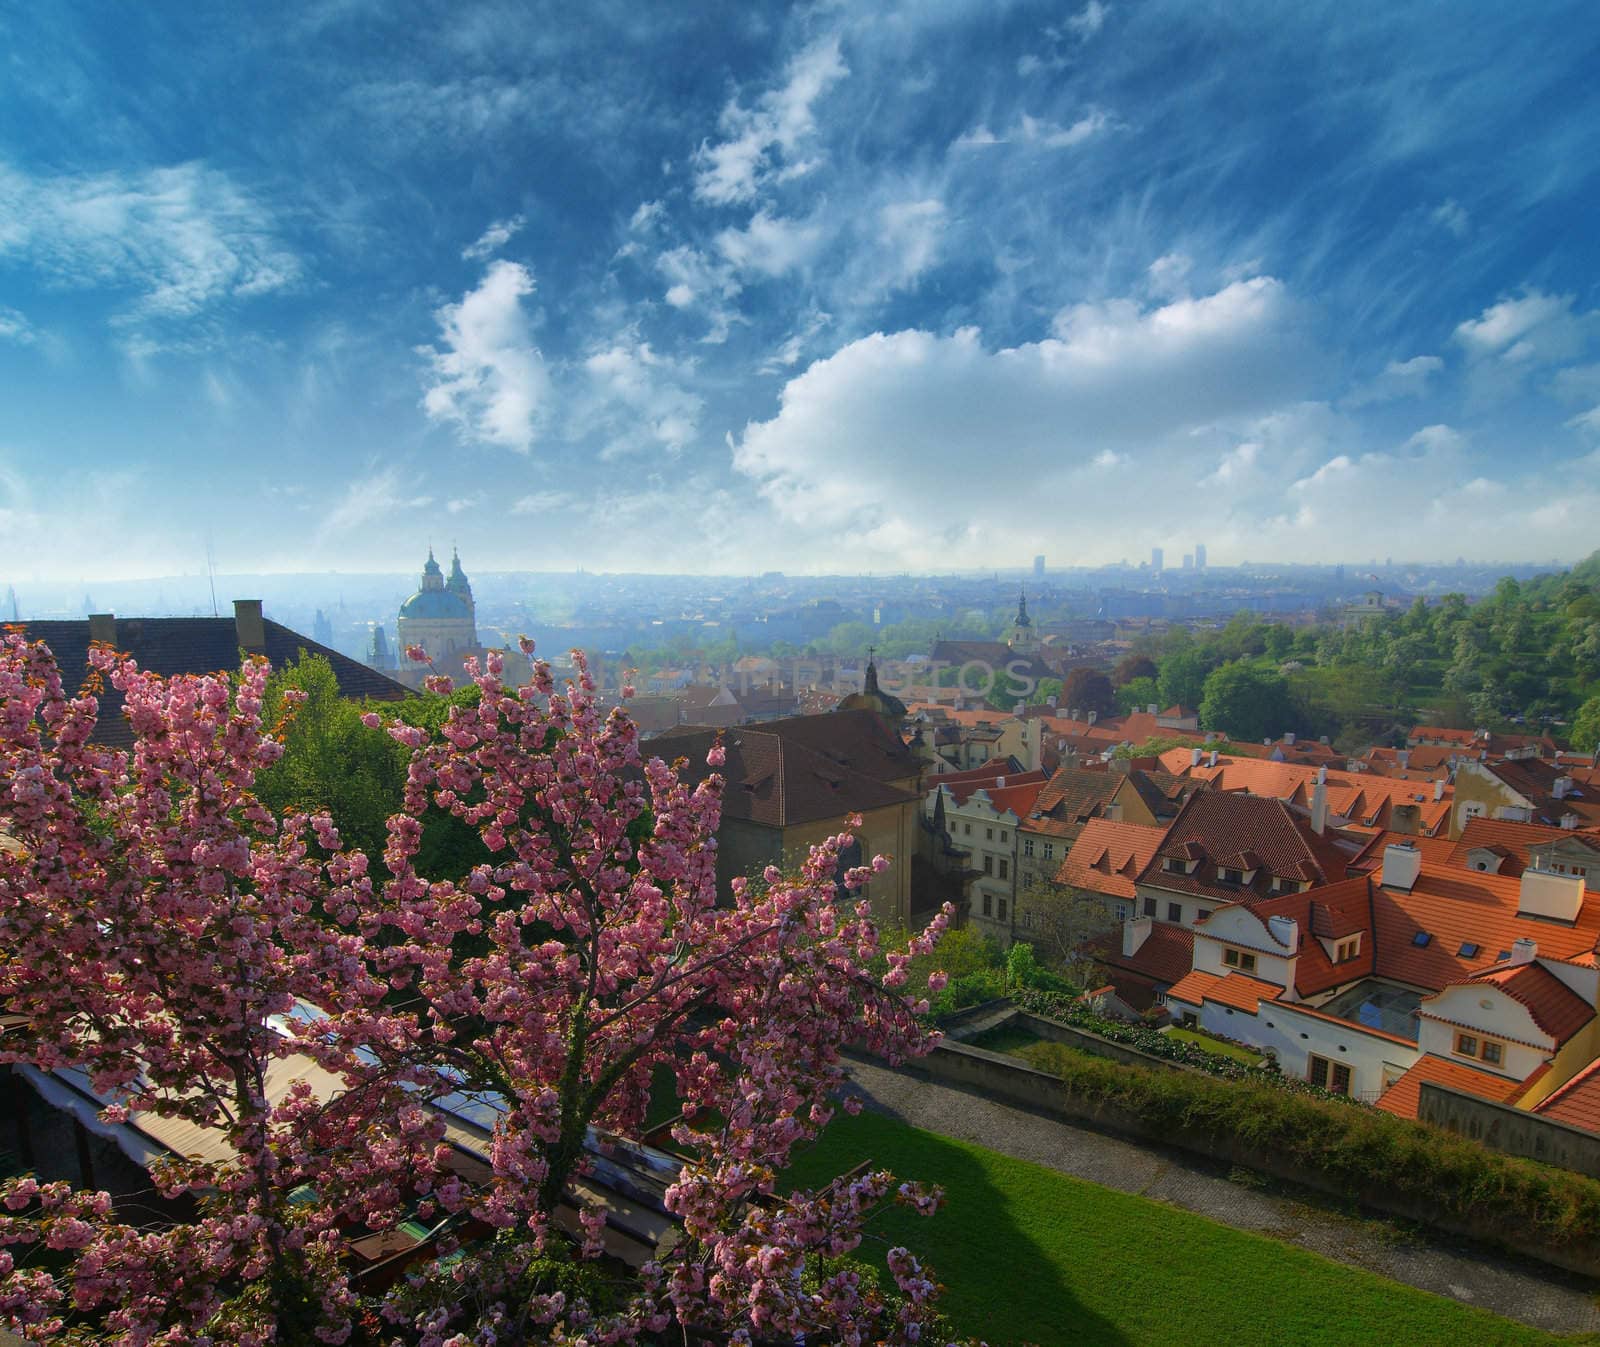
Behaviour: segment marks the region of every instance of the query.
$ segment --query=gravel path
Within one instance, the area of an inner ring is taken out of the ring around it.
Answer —
[[[852,1089],[871,1108],[927,1130],[974,1143],[1115,1189],[1169,1203],[1234,1227],[1281,1239],[1329,1258],[1556,1333],[1600,1332],[1594,1285],[1581,1278],[1471,1247],[1425,1237],[1383,1220],[1349,1217],[1280,1193],[1232,1182],[1216,1167],[1196,1157],[1146,1147],[1010,1106],[962,1089],[855,1059],[851,1064]]]

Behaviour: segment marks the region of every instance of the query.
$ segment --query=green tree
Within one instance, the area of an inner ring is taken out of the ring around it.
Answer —
[[[1573,721],[1570,738],[1572,747],[1579,752],[1592,753],[1600,746],[1600,694],[1588,699],[1579,709]]]
[[[1116,700],[1119,708],[1125,715],[1143,710],[1151,704],[1159,704],[1160,698],[1159,686],[1156,680],[1150,677],[1142,677],[1132,680],[1116,690]]]
[[[1279,673],[1242,662],[1233,662],[1215,670],[1205,681],[1200,707],[1200,720],[1204,729],[1221,731],[1241,740],[1259,740],[1276,737],[1300,725],[1301,717],[1292,697],[1287,680]]]
[[[1181,649],[1166,657],[1161,663],[1159,680],[1160,700],[1163,705],[1197,706],[1203,695],[1205,680],[1217,664],[1204,649],[1197,648]]]

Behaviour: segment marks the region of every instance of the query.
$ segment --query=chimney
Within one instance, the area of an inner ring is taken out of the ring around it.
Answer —
[[[235,599],[234,603],[237,644],[248,653],[257,654],[265,652],[265,635],[261,599]]]
[[[1330,742],[1329,736],[1325,735],[1319,736],[1319,742],[1321,745],[1328,746]]]
[[[1572,776],[1560,776],[1553,781],[1551,790],[1552,798],[1559,800],[1567,798],[1573,787],[1574,782]]]
[[[1149,916],[1135,916],[1124,921],[1122,935],[1122,949],[1123,957],[1128,958],[1136,954],[1151,933],[1153,921]]]
[[[1208,765],[1214,769],[1217,765],[1218,754],[1217,750],[1212,749],[1209,754],[1209,761]]]
[[[91,641],[116,646],[116,621],[113,613],[89,614],[89,637]]]
[[[1416,882],[1420,872],[1421,853],[1414,845],[1407,843],[1391,843],[1384,850],[1380,879],[1381,886],[1410,891]]]
[[[1045,729],[1042,720],[1031,724],[1026,740],[1026,770],[1037,771],[1042,770],[1042,754]]]
[[[1389,829],[1393,833],[1405,835],[1417,835],[1420,831],[1420,808],[1415,804],[1397,804],[1392,807]]]
[[[1273,915],[1268,918],[1268,930],[1274,941],[1288,950],[1292,956],[1298,952],[1298,924],[1295,918],[1278,915]]]
[[[1147,705],[1147,714],[1153,716],[1157,715],[1158,711],[1157,704],[1153,703]]]
[[[1322,786],[1326,784],[1327,768],[1325,764],[1318,767],[1315,780],[1317,785]]]
[[[1192,747],[1190,763],[1191,768],[1200,766],[1203,754],[1201,747]]]
[[[1286,732],[1283,736],[1283,743],[1287,746],[1295,746],[1297,736],[1295,732]]]
[[[1310,826],[1317,835],[1323,835],[1326,829],[1328,809],[1327,793],[1325,781],[1319,778],[1313,790],[1310,815]]]
[[[1434,783],[1433,798],[1436,803],[1442,801],[1446,782],[1445,778],[1437,778]]]
[[[1088,725],[1093,726],[1096,722],[1099,714],[1094,710],[1089,710],[1086,719]]]
[[[1397,751],[1397,758],[1400,769],[1404,771],[1409,769],[1409,759],[1410,753],[1409,749],[1402,749]]]
[[[1577,918],[1584,898],[1584,877],[1530,868],[1523,871],[1520,881],[1518,915],[1538,918],[1572,924]]]
[[[1513,942],[1508,962],[1514,966],[1532,962],[1537,953],[1537,943],[1533,939],[1522,937]]]

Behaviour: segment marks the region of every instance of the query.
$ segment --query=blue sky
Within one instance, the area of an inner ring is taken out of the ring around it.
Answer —
[[[0,553],[6,578],[121,577],[195,571],[209,541],[226,571],[407,568],[427,544],[458,541],[472,569],[885,570],[1105,561],[1207,541],[1212,559],[1577,558],[1600,540],[1599,21],[1591,6],[973,3],[394,5],[349,1],[311,5],[10,6],[0,11]]]

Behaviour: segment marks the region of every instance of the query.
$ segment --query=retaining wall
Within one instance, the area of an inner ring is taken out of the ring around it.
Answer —
[[[1418,1119],[1453,1131],[1497,1150],[1600,1178],[1600,1135],[1426,1080],[1421,1086]]]

